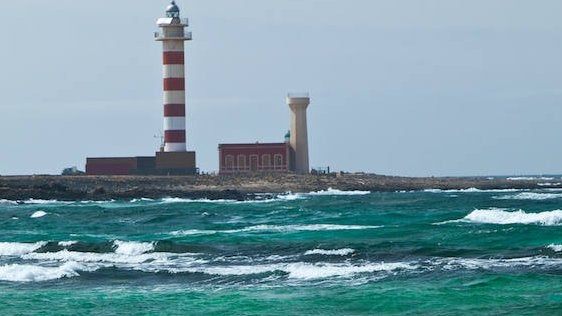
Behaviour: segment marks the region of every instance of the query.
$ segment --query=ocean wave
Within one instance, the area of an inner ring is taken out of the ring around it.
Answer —
[[[365,263],[361,264],[343,263],[317,263],[295,262],[293,263],[267,264],[257,265],[243,265],[225,266],[203,267],[177,268],[168,269],[167,272],[174,273],[201,273],[210,275],[225,276],[232,276],[251,275],[280,272],[287,274],[287,278],[305,280],[324,279],[332,277],[347,277],[362,273],[387,272],[393,272],[399,270],[415,270],[417,266],[410,263],[404,263],[400,262],[394,263]]]
[[[485,189],[469,188],[467,189],[447,189],[449,190],[441,189],[427,189],[423,190],[423,192],[434,193],[493,193],[510,192],[514,192],[525,191],[527,190],[515,189]]]
[[[18,204],[17,201],[8,200],[4,199],[0,199],[0,205],[16,205]]]
[[[508,177],[507,180],[514,181],[523,181],[540,180],[544,180],[546,181],[553,180],[556,178],[550,177]]]
[[[54,200],[34,199],[29,199],[27,200],[21,201],[21,203],[26,204],[42,205],[57,204],[70,204],[75,202],[65,201]]]
[[[58,245],[62,247],[69,247],[73,245],[78,243],[78,241],[62,241],[58,242]]]
[[[154,251],[155,244],[152,242],[135,242],[115,240],[117,241],[114,241],[115,253],[125,255],[140,255],[149,252]]]
[[[556,252],[562,252],[562,245],[552,244],[550,246],[549,244],[546,248],[550,249]]]
[[[0,242],[0,256],[18,256],[33,252],[38,249],[46,245],[48,242],[25,243],[11,242]]]
[[[112,266],[115,264],[120,264],[133,267],[139,264],[148,263],[152,265],[157,264],[165,265],[175,260],[175,265],[185,261],[180,258],[192,258],[197,254],[187,253],[177,254],[171,253],[159,252],[129,255],[114,253],[102,253],[84,252],[70,251],[66,249],[57,252],[35,253],[28,253],[21,256],[22,259],[27,260],[37,260],[51,262],[68,262],[91,263],[99,263],[110,264],[102,267]]]
[[[355,253],[355,250],[350,248],[342,248],[344,249],[327,250],[321,249],[317,249],[309,250],[305,252],[305,255],[318,255],[339,256],[346,256]]]
[[[470,270],[482,269],[487,270],[524,267],[558,267],[562,262],[562,260],[543,256],[536,256],[534,257],[511,258],[507,259],[500,259],[460,258],[443,258],[432,260],[434,261],[429,264],[434,267],[438,267],[444,270],[461,270],[465,269]]]
[[[561,198],[562,197],[562,193],[546,193],[526,192],[522,192],[514,195],[498,196],[493,197],[494,199],[507,200],[544,200]]]
[[[46,267],[33,265],[15,264],[0,266],[0,281],[21,282],[40,282],[58,279],[75,277],[79,276],[79,272],[82,271],[92,272],[96,270],[96,267],[92,267],[74,262],[67,262],[62,265],[57,267]]]
[[[462,219],[456,221],[467,222],[489,224],[499,224],[503,225],[510,224],[534,224],[548,226],[557,226],[562,224],[562,210],[547,211],[538,213],[527,213],[522,210],[516,211],[507,211],[504,209],[491,208],[493,209],[478,209],[473,211]]]
[[[381,228],[383,226],[372,226],[350,225],[320,224],[312,224],[308,225],[257,225],[239,229],[227,230],[182,230],[169,233],[176,236],[197,235],[226,234],[230,234],[248,232],[288,232],[311,231],[326,231],[349,230],[361,230]]]
[[[33,213],[30,217],[31,218],[38,218],[46,216],[48,214],[44,211],[37,211]]]
[[[538,186],[558,186],[562,185],[562,183],[560,182],[556,182],[558,183],[537,183]]]
[[[160,200],[159,199],[159,203],[167,204],[176,203],[229,203],[240,202],[242,201],[223,199],[212,200],[210,199],[199,199],[179,198],[164,198]]]
[[[315,191],[307,193],[300,193],[302,194],[310,196],[331,196],[329,195],[338,196],[349,196],[362,195],[366,195],[371,194],[371,191],[362,191],[358,190],[348,191],[337,190],[339,189],[328,188],[327,190]]]

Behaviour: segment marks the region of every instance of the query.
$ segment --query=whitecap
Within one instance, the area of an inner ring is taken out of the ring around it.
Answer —
[[[554,180],[554,178],[552,177],[508,177],[507,180],[514,181],[523,181],[540,180],[544,180],[548,181],[550,180]]]
[[[44,211],[37,211],[33,213],[30,217],[31,218],[39,218],[44,216],[48,214]]]
[[[331,277],[347,277],[362,273],[385,272],[393,272],[397,270],[415,269],[417,266],[410,263],[404,263],[400,262],[394,263],[365,263],[361,264],[341,263],[314,263],[297,262],[293,263],[266,264],[262,265],[243,265],[223,266],[205,267],[171,268],[167,272],[176,273],[202,273],[211,275],[228,276],[253,275],[258,274],[280,272],[286,273],[290,279],[312,280],[317,279],[323,279]]]
[[[485,189],[470,188],[466,189],[427,189],[423,190],[423,192],[434,193],[493,193],[510,192],[514,192],[525,191],[527,190],[515,189]]]
[[[155,201],[154,199],[146,198],[139,198],[137,199],[133,199],[129,202],[131,203],[146,202],[151,202]]]
[[[288,232],[311,231],[327,231],[350,230],[359,230],[376,229],[384,226],[374,226],[352,225],[321,224],[311,224],[309,225],[259,225],[247,227],[239,229],[227,230],[186,230],[174,231],[169,234],[177,236],[198,235],[208,235],[221,233],[224,234],[230,234],[246,232]]]
[[[155,246],[154,242],[139,242],[121,241],[117,240],[114,241],[115,253],[125,255],[138,255],[153,251]]]
[[[361,190],[345,191],[339,190],[337,189],[329,188],[326,190],[317,191],[306,193],[305,194],[305,195],[314,196],[328,196],[332,195],[339,196],[339,195],[344,196],[365,195],[371,194],[371,191],[359,191]]]
[[[79,271],[86,271],[91,272],[96,270],[96,267],[91,267],[73,262],[68,262],[56,267],[47,267],[32,265],[13,264],[9,265],[0,266],[0,280],[14,282],[39,282],[53,280],[63,278],[67,278],[79,276]]]
[[[462,219],[460,220],[467,222],[491,224],[535,224],[549,226],[562,225],[562,210],[547,211],[538,213],[527,213],[522,210],[516,211],[507,211],[503,209],[491,208],[493,209],[478,209],[473,211]]]
[[[185,253],[181,254],[165,253],[147,253],[131,255],[114,253],[100,253],[82,252],[70,251],[65,249],[57,252],[39,253],[29,253],[21,256],[22,259],[27,260],[55,261],[68,262],[95,263],[103,263],[112,265],[115,264],[132,265],[133,267],[139,264],[145,263],[158,264],[164,264],[170,262],[171,258],[191,257],[197,254]]]
[[[39,205],[56,204],[70,204],[74,202],[65,201],[53,200],[34,199],[29,199],[24,201],[23,200],[24,204],[35,204]]]
[[[59,244],[58,245],[62,247],[68,247],[73,245],[79,242],[77,241],[61,241],[57,243]]]
[[[562,252],[562,245],[552,244],[548,246],[547,247],[547,248],[552,250],[556,252]]]
[[[562,197],[562,193],[545,193],[527,192],[524,192],[513,195],[499,196],[497,196],[493,197],[496,199],[505,200],[544,200],[561,198]]]
[[[0,242],[0,256],[18,256],[30,253],[46,245],[48,243],[43,241],[42,242],[30,243],[8,242]]]
[[[538,267],[546,267],[559,266],[562,261],[558,259],[551,258],[540,256],[536,256],[534,257],[528,257],[504,259],[490,259],[468,258],[452,258],[438,259],[431,262],[432,266],[440,267],[444,270],[453,270],[466,269],[470,270],[483,269],[489,270],[491,269],[506,268],[529,267],[527,266]]]
[[[17,201],[8,200],[4,199],[0,199],[0,205],[5,204],[12,205],[16,205],[18,204]]]
[[[344,249],[327,250],[321,249],[317,249],[309,250],[305,252],[305,255],[319,255],[340,256],[346,256],[355,253],[355,250],[350,248],[342,248]]]

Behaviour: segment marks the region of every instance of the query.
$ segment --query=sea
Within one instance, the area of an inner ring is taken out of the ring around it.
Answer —
[[[0,201],[0,315],[473,315],[562,315],[562,190],[434,190],[403,192],[329,191],[302,193],[265,194],[252,201],[194,200],[177,198],[63,202],[54,200]]]

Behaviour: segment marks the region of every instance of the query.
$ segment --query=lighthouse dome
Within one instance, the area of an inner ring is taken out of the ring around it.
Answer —
[[[179,17],[180,10],[178,6],[176,5],[175,1],[172,1],[170,5],[166,8],[166,13],[168,17]]]

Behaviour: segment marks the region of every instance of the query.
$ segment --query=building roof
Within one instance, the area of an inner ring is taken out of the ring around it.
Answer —
[[[288,144],[284,142],[280,143],[239,143],[223,144],[219,144],[219,147],[221,148],[246,147],[283,147],[288,146]]]

